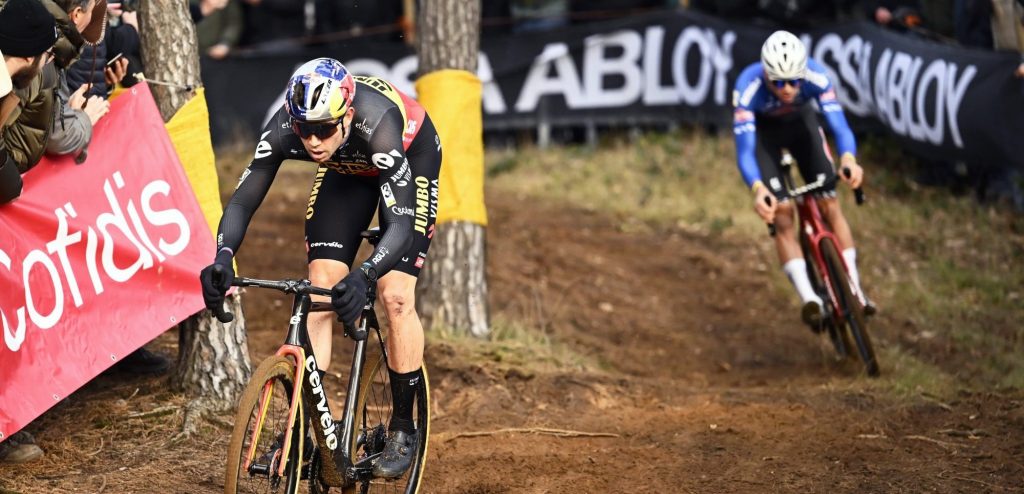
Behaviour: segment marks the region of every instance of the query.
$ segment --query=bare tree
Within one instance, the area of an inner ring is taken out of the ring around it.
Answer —
[[[430,258],[421,274],[417,297],[420,313],[424,319],[426,327],[448,327],[482,337],[489,333],[485,263],[486,228],[478,223],[457,220],[438,225],[431,248]],[[419,73],[421,77],[432,72],[445,69],[464,70],[475,74],[478,60],[481,2],[477,0],[422,0],[418,17],[416,43],[419,60]],[[443,173],[462,173],[459,156],[446,156]],[[464,95],[446,95],[446,97],[458,98]],[[479,135],[481,148],[484,143]]]
[[[228,309],[235,314],[235,321],[227,324],[220,323],[206,309],[179,324],[179,360],[171,383],[191,398],[186,412],[183,433],[188,435],[195,430],[197,418],[205,411],[225,411],[233,408],[251,372],[244,321],[240,299],[237,294],[228,298]],[[175,0],[144,0],[139,11],[141,43],[146,76],[151,80],[170,84],[153,84],[151,88],[162,116],[166,122],[194,95],[190,88],[201,86],[197,37],[186,2]]]

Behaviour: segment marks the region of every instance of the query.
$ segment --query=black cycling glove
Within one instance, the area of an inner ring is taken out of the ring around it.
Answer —
[[[203,269],[200,274],[200,279],[202,287],[204,301],[207,309],[215,312],[222,311],[226,292],[230,288],[235,276],[233,268],[232,257],[229,252],[223,251],[217,255],[214,263]]]
[[[332,288],[332,305],[343,322],[351,324],[355,323],[366,303],[369,282],[366,275],[362,270],[356,268]]]

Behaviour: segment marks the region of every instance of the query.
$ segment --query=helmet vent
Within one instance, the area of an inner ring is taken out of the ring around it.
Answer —
[[[319,84],[314,90],[313,95],[311,101],[316,102],[320,100],[320,98],[322,91],[323,91],[326,84]]]
[[[292,87],[292,96],[291,103],[294,108],[303,108],[305,104],[305,85],[300,82],[296,82]]]

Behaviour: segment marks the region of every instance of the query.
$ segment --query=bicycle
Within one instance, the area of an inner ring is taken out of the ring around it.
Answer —
[[[781,159],[782,177],[784,184],[795,203],[798,216],[798,232],[801,249],[805,258],[809,277],[812,285],[824,302],[824,317],[816,332],[826,330],[835,349],[842,359],[849,358],[854,345],[869,376],[876,377],[880,374],[879,366],[868,331],[863,302],[863,295],[849,277],[845,260],[839,253],[839,241],[824,220],[814,195],[835,185],[838,180],[838,175],[827,179],[822,175],[814,182],[793,189],[791,173],[792,157]],[[857,187],[854,191],[857,205],[862,205],[865,201],[863,190]],[[775,224],[768,224],[770,235],[775,236]],[[813,200],[806,200],[809,195]]]
[[[429,385],[425,367],[415,402],[414,414],[418,437],[414,462],[401,478],[389,480],[375,478],[372,473],[373,462],[383,451],[392,404],[384,338],[374,310],[376,283],[370,283],[367,301],[358,327],[345,324],[345,336],[355,341],[342,420],[334,422],[323,373],[316,364],[306,325],[308,313],[334,311],[329,302],[312,302],[310,295],[331,296],[329,289],[314,286],[306,279],[265,280],[236,278],[232,286],[275,289],[295,296],[287,336],[275,355],[264,360],[253,373],[241,397],[229,446],[225,485],[225,494],[276,492],[296,494],[302,480],[308,480],[310,494],[328,493],[332,487],[339,487],[343,493],[400,492],[411,494],[418,492],[426,458],[429,429]],[[379,230],[362,231],[362,237],[375,244],[380,235]],[[215,315],[224,322],[234,317],[222,309]]]

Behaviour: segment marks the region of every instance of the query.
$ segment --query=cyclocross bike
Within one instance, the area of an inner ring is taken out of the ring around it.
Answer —
[[[798,215],[798,236],[812,285],[824,302],[825,316],[816,331],[826,330],[834,347],[841,358],[849,358],[854,346],[869,376],[878,376],[880,371],[868,331],[863,302],[863,295],[855,284],[850,281],[845,260],[839,253],[839,242],[823,217],[817,202],[813,199],[816,194],[833,186],[838,180],[837,175],[827,180],[822,176],[816,181],[794,189],[790,172],[792,158],[783,157],[782,164],[782,177],[791,197],[795,202]],[[862,205],[865,199],[862,189],[858,188],[854,190],[857,205]],[[770,235],[775,236],[774,224],[769,224]]]
[[[301,480],[307,480],[311,494],[328,493],[333,486],[345,493],[391,492],[413,494],[418,492],[426,456],[429,431],[429,389],[425,367],[416,399],[414,414],[418,437],[415,461],[402,478],[387,480],[374,478],[371,465],[383,452],[392,403],[384,338],[373,307],[376,288],[374,282],[370,284],[367,302],[358,327],[345,325],[345,335],[355,341],[342,419],[334,422],[323,372],[317,366],[307,331],[307,315],[311,312],[325,312],[334,310],[329,302],[312,302],[310,295],[331,296],[329,289],[312,286],[308,279],[275,281],[235,278],[233,286],[268,288],[295,295],[287,336],[281,348],[257,367],[241,397],[229,446],[224,493],[298,493]],[[361,233],[373,245],[379,239],[379,229]],[[230,320],[231,315],[222,310],[216,315]]]

